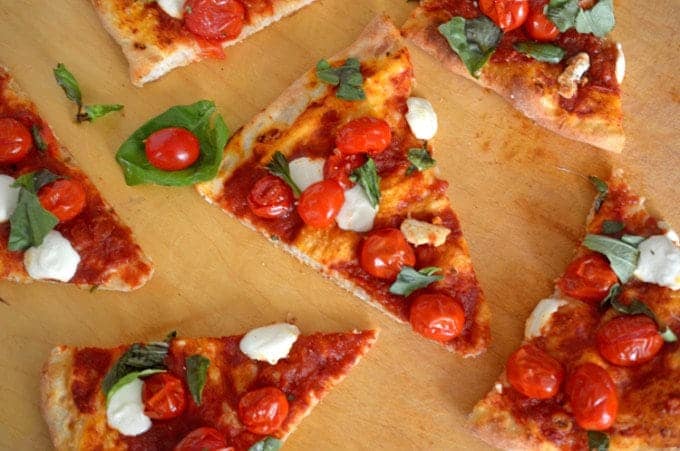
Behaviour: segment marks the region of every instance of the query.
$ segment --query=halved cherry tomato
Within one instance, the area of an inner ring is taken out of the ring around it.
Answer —
[[[609,373],[603,368],[593,363],[586,363],[577,367],[569,376],[566,386],[566,393],[569,399],[574,416],[578,425],[587,430],[603,431],[612,426],[615,421],[618,410],[618,399],[615,385]]]
[[[603,255],[593,253],[585,255],[575,260],[569,264],[563,276],[558,280],[557,285],[564,294],[589,303],[598,303],[604,299],[608,293],[610,289],[618,280],[616,275],[611,268],[609,263]]]
[[[391,141],[391,130],[389,125],[386,121],[372,117],[361,117],[361,118],[353,120],[343,126],[338,132],[336,136],[336,147],[344,154],[368,153],[374,155],[382,152],[388,147]]]
[[[465,313],[460,303],[456,300],[448,296],[441,294],[421,294],[414,299],[410,309],[410,322],[414,330],[425,337],[436,341],[445,342],[457,337],[462,333],[465,321]]]
[[[481,11],[500,27],[505,33],[520,27],[526,21],[529,10],[529,0],[479,0],[479,6]]]
[[[144,379],[142,396],[145,408],[145,414],[153,419],[162,419],[162,420],[174,418],[182,414],[186,405],[186,396],[184,387],[182,382],[179,378],[167,373],[157,373]]]
[[[194,430],[184,437],[180,443],[175,446],[174,451],[234,451],[234,447],[228,446],[225,436],[216,429],[209,427],[202,427]]]
[[[539,399],[549,399],[558,393],[564,377],[562,366],[558,361],[541,349],[531,344],[526,344],[519,348],[509,357],[506,368],[506,372],[509,383],[519,392],[530,398]]]
[[[15,119],[11,118],[0,118],[0,164],[8,164],[15,163],[24,158],[30,149],[33,142],[31,134],[27,127]]]
[[[38,193],[39,200],[43,208],[55,215],[62,223],[74,218],[83,210],[86,205],[86,192],[81,182],[73,179],[59,179],[42,187]]]
[[[292,189],[279,177],[269,174],[259,179],[254,185],[247,198],[247,202],[251,210],[256,216],[269,219],[283,216],[292,211],[294,199]]]
[[[180,127],[169,127],[157,131],[151,134],[145,141],[145,151],[147,158],[152,165],[157,168],[168,171],[174,171],[184,169],[192,165],[198,158],[200,154],[200,143],[197,137],[190,131]]]
[[[340,185],[334,180],[324,180],[310,185],[301,195],[298,204],[297,210],[300,216],[307,225],[316,228],[325,228],[331,225],[338,214],[344,202],[344,192]]]
[[[285,420],[288,414],[289,406],[286,396],[281,390],[275,387],[265,387],[248,392],[240,399],[238,407],[238,414],[239,418],[248,431],[257,434],[270,434],[278,430]]]
[[[237,0],[188,0],[185,9],[184,22],[186,27],[193,33],[207,39],[226,40],[234,39],[240,35],[244,25],[246,14],[245,8],[241,2]]]
[[[363,165],[366,160],[365,156],[362,154],[348,154],[344,155],[335,150],[326,160],[324,167],[324,178],[337,181],[343,189],[348,189],[355,185],[350,181],[349,177],[352,171]]]
[[[536,41],[545,42],[553,41],[559,34],[559,30],[555,24],[544,15],[544,8],[548,1],[546,0],[541,2],[535,3],[531,6],[528,16],[524,25],[525,30],[530,37]]]
[[[416,259],[415,254],[412,248],[406,240],[402,232],[395,228],[385,228],[371,233],[364,241],[360,253],[360,264],[363,269],[371,275],[381,279],[394,280],[401,270],[403,266],[411,266],[415,265]]]
[[[640,365],[653,359],[660,351],[664,343],[663,339],[658,332],[657,324],[649,317],[641,315],[633,316],[618,316],[605,324],[597,331],[596,340],[599,352],[607,361],[616,365],[625,366],[631,366]]]

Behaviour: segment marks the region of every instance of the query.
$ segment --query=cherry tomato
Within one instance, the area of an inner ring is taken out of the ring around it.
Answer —
[[[147,158],[152,165],[162,170],[173,171],[184,169],[192,165],[198,158],[200,154],[200,143],[198,139],[192,132],[180,127],[169,127],[157,131],[151,134],[145,141],[145,150]]]
[[[558,393],[564,377],[562,366],[558,361],[541,349],[531,344],[526,344],[518,349],[509,357],[506,368],[506,372],[509,383],[519,392],[530,398],[539,399],[549,399]]]
[[[275,387],[264,387],[247,393],[240,399],[238,407],[238,416],[248,431],[257,434],[265,435],[270,434],[278,430],[288,415],[289,405],[286,396],[282,391]]]
[[[543,11],[547,1],[547,0],[538,3],[534,3],[530,9],[528,16],[524,25],[525,30],[530,37],[536,41],[545,42],[553,41],[559,34],[559,30],[555,24],[551,20],[547,18]]]
[[[293,208],[294,196],[291,188],[279,177],[270,174],[263,177],[256,182],[250,192],[247,198],[247,202],[251,210],[256,216],[269,219],[283,216],[290,212]]]
[[[663,339],[658,332],[656,323],[649,317],[641,315],[633,316],[619,316],[604,324],[597,332],[596,339],[599,352],[606,360],[613,364],[623,366],[631,366],[640,365],[653,359],[660,351],[664,343]]]
[[[27,127],[20,122],[12,118],[0,118],[0,164],[8,164],[15,163],[24,158],[30,149],[33,143],[31,134]]]
[[[86,192],[81,182],[73,179],[59,179],[42,187],[38,193],[39,200],[43,208],[55,215],[61,222],[67,221],[77,216],[86,207]]]
[[[462,333],[465,321],[465,314],[463,309],[458,301],[448,296],[441,294],[421,294],[415,298],[410,308],[410,322],[413,329],[418,333],[430,339],[442,342],[445,342],[457,337]]]
[[[170,419],[181,415],[185,408],[186,404],[185,390],[182,382],[179,378],[167,373],[157,373],[144,379],[142,397],[145,408],[145,414],[153,419]]]
[[[374,155],[382,152],[388,147],[391,141],[391,130],[389,124],[383,120],[371,117],[363,117],[351,121],[343,126],[338,132],[336,138],[336,147],[344,154],[370,153]]]
[[[598,303],[604,299],[608,293],[610,289],[618,280],[605,257],[599,254],[587,254],[575,260],[569,264],[563,276],[558,280],[557,285],[564,294],[586,302],[594,303]]]
[[[340,185],[334,180],[324,180],[313,184],[306,189],[300,197],[297,209],[300,216],[307,225],[316,228],[325,228],[331,225],[339,212],[344,202],[344,192]]]
[[[184,437],[180,443],[175,446],[174,451],[234,451],[233,447],[227,445],[226,437],[216,429],[209,427],[202,427],[194,430]]]
[[[529,0],[479,0],[479,6],[482,12],[494,22],[505,32],[513,30],[520,27],[526,21],[529,10]]]
[[[569,376],[566,386],[566,393],[570,401],[572,410],[577,423],[582,429],[600,431],[610,428],[615,421],[618,410],[618,399],[614,382],[607,371],[594,363],[586,363],[577,367]]]
[[[335,152],[328,157],[324,165],[324,178],[337,181],[343,189],[348,189],[355,185],[350,181],[349,177],[353,170],[363,165],[366,159],[363,154],[351,154],[343,155],[337,152]]]
[[[416,261],[415,253],[400,230],[393,228],[386,228],[371,233],[364,241],[360,253],[360,264],[363,269],[371,275],[381,279],[394,280],[397,276],[403,266],[414,266]]]
[[[244,25],[246,14],[245,8],[241,2],[237,0],[188,0],[185,8],[184,22],[186,27],[193,33],[207,39],[228,40],[233,39],[239,36]]]

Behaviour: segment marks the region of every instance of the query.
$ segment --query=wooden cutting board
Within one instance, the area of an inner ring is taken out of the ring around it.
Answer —
[[[525,319],[537,301],[551,293],[553,280],[570,260],[594,194],[584,176],[591,174],[606,176],[611,167],[624,167],[633,186],[651,199],[651,206],[680,228],[680,132],[680,96],[679,57],[680,9],[676,0],[619,3],[615,38],[623,43],[629,67],[623,87],[627,144],[623,155],[614,155],[557,136],[532,124],[492,93],[448,73],[418,49],[412,48],[418,94],[431,99],[439,115],[440,131],[434,141],[441,174],[451,182],[449,192],[459,216],[491,308],[493,342],[487,353],[475,359],[462,359],[417,336],[329,282],[205,202],[191,188],[127,187],[113,156],[120,143],[144,121],[173,105],[214,98],[230,128],[236,129],[275,98],[291,82],[319,60],[350,44],[374,15],[385,10],[400,26],[415,5],[402,0],[322,0],[228,50],[227,60],[193,64],[139,90],[129,83],[125,58],[103,29],[88,1],[0,0],[0,61],[8,66],[64,143],[135,234],[156,265],[156,275],[144,288],[132,293],[90,292],[71,287],[41,283],[26,285],[0,283],[0,448],[16,450],[49,449],[47,430],[39,414],[39,370],[50,348],[59,343],[102,346],[158,338],[174,329],[187,336],[234,334],[265,323],[293,318],[304,332],[380,327],[382,334],[374,350],[307,418],[285,447],[289,450],[392,449],[485,449],[485,445],[466,432],[465,419],[476,401],[489,390],[511,351],[520,343]],[[74,110],[54,81],[51,69],[59,62],[65,63],[80,81],[86,102],[123,103],[126,109],[89,125],[72,121]]]

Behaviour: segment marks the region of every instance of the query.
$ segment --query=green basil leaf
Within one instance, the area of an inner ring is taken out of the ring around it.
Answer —
[[[377,168],[373,159],[369,157],[365,164],[354,170],[350,176],[350,180],[356,183],[359,183],[362,187],[368,198],[371,205],[375,208],[379,203],[381,194],[379,185],[381,180],[377,172]]]
[[[495,48],[502,36],[501,30],[489,19],[485,15],[474,19],[468,20],[458,16],[453,18],[448,22],[441,24],[438,28],[439,32],[446,38],[450,46],[459,56],[472,76],[478,79],[480,70],[486,63],[495,50]]]
[[[247,451],[278,451],[281,447],[283,443],[282,441],[273,437],[267,437],[262,440],[252,445]]]
[[[35,194],[44,186],[60,178],[61,177],[46,169],[43,169],[38,171],[27,173],[17,178],[11,187],[19,188],[23,188]]]
[[[206,382],[208,368],[210,364],[210,360],[204,356],[196,354],[186,358],[186,364],[187,384],[194,400],[197,405],[201,405],[202,399],[202,392]]]
[[[389,291],[393,294],[401,295],[406,297],[418,289],[426,287],[432,283],[443,279],[443,275],[437,275],[434,273],[442,271],[437,267],[428,267],[417,271],[413,267],[406,266],[402,268],[395,281],[390,287]]]
[[[611,298],[611,305],[613,309],[619,313],[627,315],[637,315],[641,314],[647,316],[657,322],[656,316],[650,308],[643,302],[635,298],[630,304],[626,305],[619,302],[618,297]]]
[[[78,122],[92,121],[111,112],[122,110],[124,106],[120,104],[96,104],[94,105],[87,105],[83,107],[82,111],[77,114],[76,118]]]
[[[556,25],[560,32],[564,32],[574,26],[576,22],[576,18],[580,10],[578,0],[551,0],[544,10],[546,17]]]
[[[116,159],[123,169],[127,185],[149,184],[149,183],[168,186],[185,186],[213,179],[218,172],[224,149],[230,132],[220,114],[216,114],[215,102],[203,100],[190,105],[173,107],[142,125],[120,147],[116,155]],[[176,171],[165,171],[152,166],[146,157],[144,141],[153,133],[166,127],[181,127],[191,131],[200,141],[200,155],[197,161],[188,168]]]
[[[41,133],[41,128],[35,124],[31,126],[31,131],[34,143],[37,149],[42,152],[47,149],[47,145]]]
[[[409,149],[407,157],[410,162],[411,162],[411,166],[407,170],[407,176],[411,173],[416,170],[421,171],[428,169],[435,166],[436,162],[425,147],[421,148],[413,148]]]
[[[635,247],[637,247],[640,243],[646,239],[645,237],[634,235],[629,235],[625,234],[621,237],[621,241],[622,241]]]
[[[177,332],[173,330],[167,334],[163,341],[168,344],[172,342],[177,336]]]
[[[663,340],[670,343],[679,341],[678,340],[678,338],[671,328],[666,325],[664,330],[659,332]]]
[[[76,103],[80,111],[82,104],[82,97],[79,85],[72,73],[62,63],[58,63],[57,67],[53,71],[56,80],[59,86],[61,86],[65,93],[68,99]]]
[[[123,354],[107,373],[102,382],[102,390],[106,396],[111,389],[117,382],[128,374],[145,370],[166,370],[165,359],[168,353],[169,345],[164,342],[154,342],[146,344],[135,343]]]
[[[22,251],[33,246],[39,246],[43,241],[45,236],[57,225],[59,221],[57,217],[43,208],[36,194],[22,187],[19,193],[18,202],[15,210],[9,219],[10,223],[10,232],[8,240],[8,249],[11,251]]]
[[[280,178],[290,186],[295,196],[299,197],[301,193],[300,189],[293,180],[290,174],[289,165],[287,159],[280,151],[276,151],[272,157],[272,159],[267,166],[268,171],[272,174]]]
[[[593,207],[595,212],[599,211],[602,205],[608,194],[609,189],[607,183],[595,176],[589,176],[589,179],[598,192],[598,194],[594,202],[594,206]]]
[[[514,48],[519,52],[527,55],[541,62],[553,63],[558,63],[565,57],[565,51],[561,48],[555,45],[542,43],[530,42],[519,42],[514,44]]]
[[[619,221],[605,220],[602,225],[602,233],[610,235],[611,234],[615,234],[621,232],[625,227],[623,223]]]
[[[324,82],[332,85],[336,86],[340,83],[340,79],[339,70],[333,68],[327,60],[322,59],[317,63],[316,70],[317,77]]]
[[[475,19],[466,20],[465,31],[467,41],[477,45],[480,50],[484,53],[495,50],[502,37],[502,32],[487,16],[481,16]]]
[[[612,269],[623,283],[627,282],[633,274],[634,270],[636,269],[639,253],[638,249],[620,240],[602,235],[588,234],[583,241],[583,245],[590,249],[603,254],[608,258]]]
[[[580,9],[576,17],[575,24],[576,31],[580,33],[591,33],[599,37],[604,37],[612,31],[615,25],[614,6],[612,0],[599,0],[593,7],[587,10]]]
[[[605,433],[598,431],[588,431],[588,447],[589,451],[607,451],[609,448],[609,437]]]
[[[334,67],[326,60],[321,60],[317,63],[316,70],[317,77],[324,82],[338,87],[336,91],[336,97],[346,100],[352,101],[365,99],[365,93],[363,89],[363,76],[361,73],[360,61],[355,58],[348,58],[341,67]]]
[[[106,394],[106,404],[108,404],[111,398],[119,389],[133,381],[133,380],[154,374],[167,371],[162,369],[147,369],[140,371],[135,371],[127,374],[121,378],[110,388]]]
[[[610,305],[614,300],[618,299],[618,298],[622,291],[622,287],[620,283],[616,283],[611,286],[607,295],[600,304],[600,308],[605,308]]]

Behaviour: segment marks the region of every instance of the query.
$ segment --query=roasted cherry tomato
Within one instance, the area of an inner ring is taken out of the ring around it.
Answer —
[[[556,284],[564,294],[586,302],[594,303],[598,303],[604,299],[608,293],[610,289],[618,280],[616,275],[611,268],[609,263],[603,255],[593,253],[585,255],[575,260],[569,264],[564,274]]]
[[[233,451],[234,447],[228,446],[226,439],[222,433],[215,429],[210,427],[202,427],[194,430],[184,437],[180,443],[175,446],[174,451]]]
[[[73,179],[59,179],[42,187],[38,193],[39,200],[43,208],[55,215],[61,222],[67,221],[77,216],[83,210],[86,205],[86,192],[81,182]]]
[[[20,122],[12,118],[0,118],[0,164],[8,164],[15,163],[24,158],[30,149],[33,142],[31,134],[27,127]]]
[[[248,392],[240,399],[238,407],[238,414],[239,418],[249,432],[263,435],[270,434],[278,430],[288,415],[289,405],[285,394],[279,389],[275,387],[265,387]]]
[[[334,180],[324,180],[313,184],[306,189],[300,197],[297,209],[300,216],[307,225],[317,228],[325,228],[331,225],[338,214],[344,202],[344,192],[340,185]]]
[[[518,349],[509,357],[506,368],[506,372],[509,383],[519,392],[530,398],[539,399],[549,399],[558,393],[564,377],[562,366],[558,361],[541,349],[531,344],[526,344]]]
[[[363,269],[371,275],[378,278],[390,280],[394,280],[401,270],[403,266],[414,266],[416,261],[415,253],[400,230],[393,228],[385,228],[371,233],[364,241],[360,253],[360,264]]]
[[[246,16],[246,12],[242,3],[237,0],[188,0],[185,9],[184,22],[186,27],[193,33],[206,39],[225,40],[233,39],[239,36],[243,28]]]
[[[151,418],[164,420],[174,418],[182,414],[186,405],[186,396],[184,387],[182,382],[179,378],[167,373],[157,373],[144,379],[142,396],[145,408],[145,414]]]
[[[600,354],[611,363],[622,366],[633,366],[645,363],[653,359],[660,351],[664,343],[663,339],[658,332],[657,324],[649,317],[641,315],[633,316],[619,316],[604,324],[598,331],[596,337],[597,346]]]
[[[520,27],[526,21],[529,10],[529,0],[479,0],[479,6],[482,12],[494,22],[505,32],[513,30]]]
[[[566,393],[569,399],[574,416],[579,426],[587,430],[601,431],[610,428],[615,421],[618,410],[618,399],[615,384],[607,371],[594,363],[586,363],[577,367],[569,376],[566,386]]]
[[[291,188],[279,177],[269,174],[259,179],[254,185],[247,198],[247,202],[251,210],[256,216],[269,219],[283,216],[290,212],[293,208],[294,196]]]
[[[418,333],[430,339],[442,342],[445,342],[457,337],[462,333],[465,321],[465,313],[460,303],[456,300],[448,296],[441,294],[420,294],[413,301],[410,308],[410,322],[413,329]]]
[[[372,117],[363,117],[358,119],[353,120],[341,127],[336,136],[336,147],[344,154],[368,153],[374,155],[384,151],[389,145],[391,141],[391,130],[389,124],[383,120]]]
[[[365,156],[362,154],[351,154],[343,155],[336,151],[327,158],[324,167],[324,178],[337,181],[343,189],[348,189],[355,185],[350,181],[349,177],[353,171],[364,164],[366,160]]]
[[[192,165],[198,158],[200,154],[200,143],[198,139],[192,132],[180,127],[169,127],[157,131],[151,134],[145,141],[145,150],[147,158],[154,167],[167,171],[174,171],[184,169]]]
[[[528,16],[524,25],[525,30],[530,37],[536,41],[545,42],[553,41],[559,34],[559,30],[555,24],[549,19],[548,19],[544,13],[545,5],[549,2],[546,0],[545,1],[534,3],[530,9]]]

